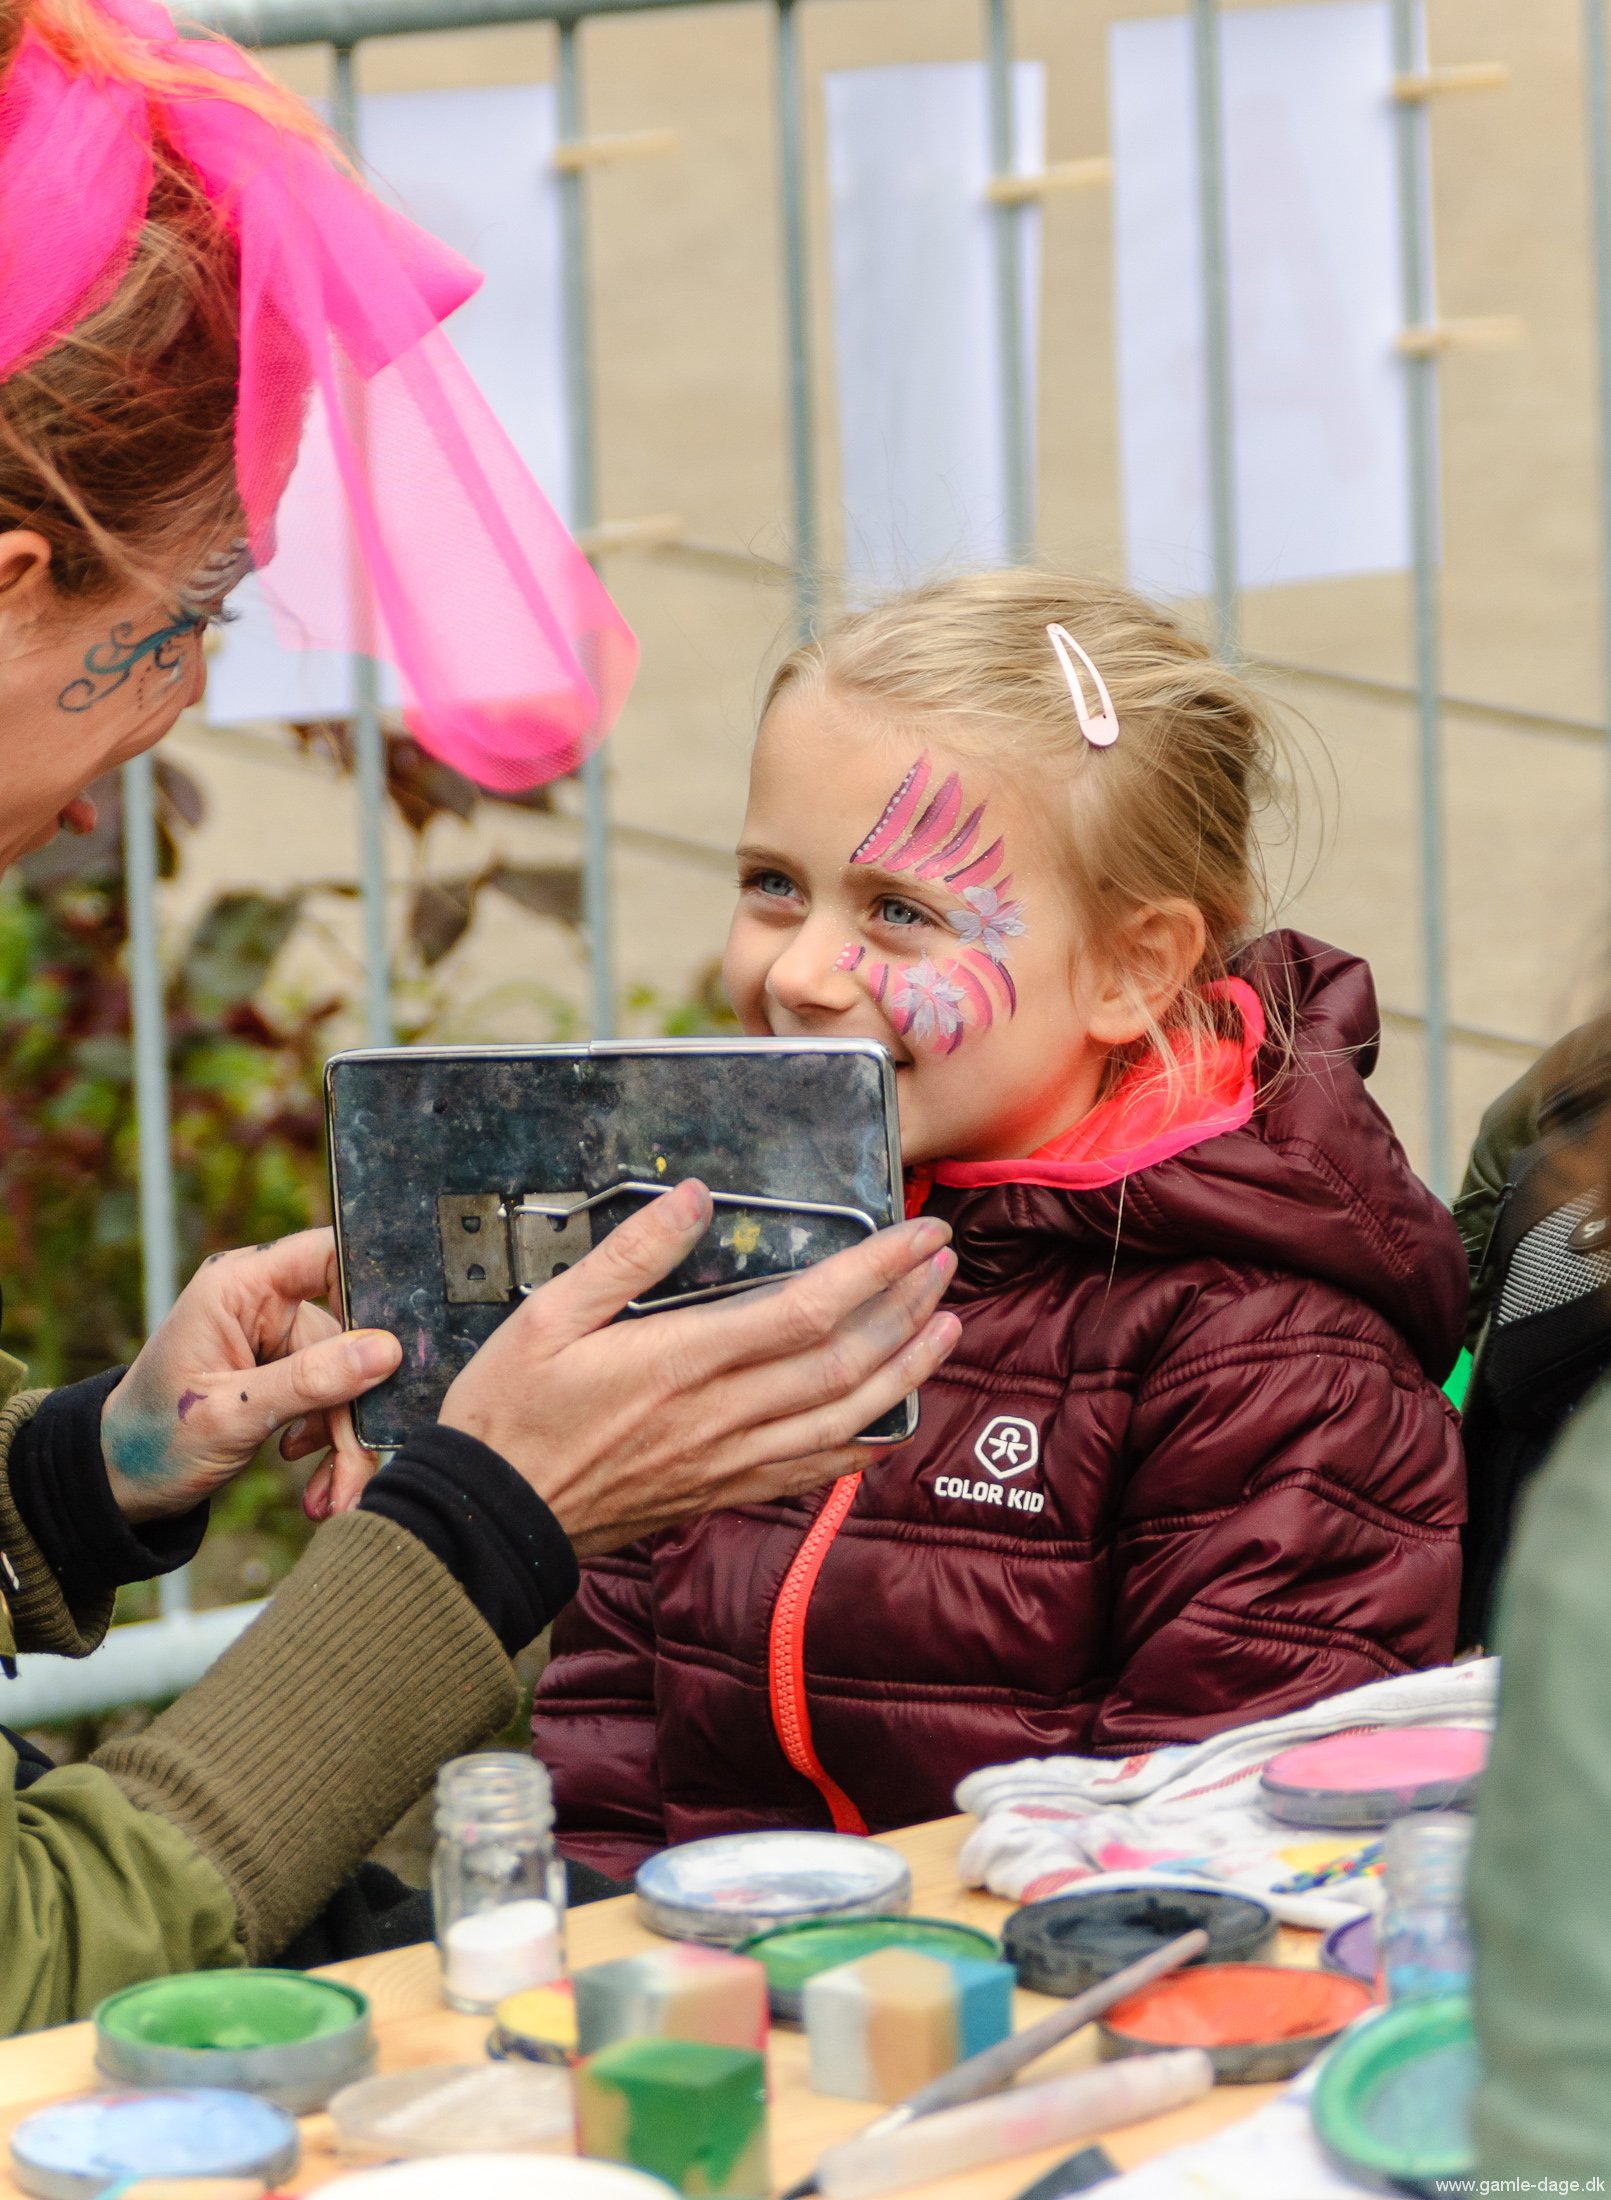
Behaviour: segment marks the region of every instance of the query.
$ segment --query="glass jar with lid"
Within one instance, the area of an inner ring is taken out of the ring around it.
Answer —
[[[508,1995],[559,1977],[564,1967],[565,1872],[555,1845],[552,1790],[547,1768],[529,1756],[513,1752],[487,1752],[452,1760],[439,1771],[435,1799],[436,1846],[432,1871],[432,1894],[445,1997],[454,2008],[485,2013]]]
[[[1381,1982],[1389,2001],[1464,1990],[1469,1986],[1472,1959],[1465,1905],[1465,1886],[1473,1828],[1471,1817],[1455,1813],[1416,1813],[1394,1821],[1385,1838],[1383,1857],[1384,1901],[1378,1924]]]

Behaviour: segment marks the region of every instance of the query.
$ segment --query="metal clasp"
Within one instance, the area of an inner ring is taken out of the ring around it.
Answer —
[[[525,1193],[512,1206],[499,1194],[440,1194],[437,1203],[446,1299],[452,1304],[499,1304],[539,1288],[582,1258],[593,1246],[592,1210],[622,1198],[651,1199],[663,1196],[669,1185],[629,1178],[595,1193],[571,1192]],[[839,1219],[871,1236],[879,1225],[865,1210],[841,1204],[716,1191],[711,1196],[716,1208]],[[711,1301],[760,1287],[797,1271],[789,1264],[731,1278],[725,1282],[629,1301],[628,1311],[644,1313]]]

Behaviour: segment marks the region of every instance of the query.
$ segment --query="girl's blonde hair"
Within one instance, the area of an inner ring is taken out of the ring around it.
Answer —
[[[1110,1064],[1110,1081],[1150,1053],[1171,1082],[1187,1073],[1215,1037],[1231,1028],[1205,987],[1225,975],[1232,955],[1267,921],[1267,888],[1255,826],[1281,790],[1282,731],[1269,705],[1176,618],[1117,585],[1019,569],[942,580],[836,620],[785,657],[770,681],[763,711],[791,690],[830,689],[925,730],[951,753],[1009,773],[1034,774],[1063,792],[1048,812],[1065,846],[1070,894],[1095,939],[1113,941],[1126,918],[1150,906],[1184,898],[1202,912],[1206,949],[1191,981],[1140,1042]],[[1096,749],[1084,738],[1048,626],[1064,626],[1100,670],[1120,726],[1116,744]]]

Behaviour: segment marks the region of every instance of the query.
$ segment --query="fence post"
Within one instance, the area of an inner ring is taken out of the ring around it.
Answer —
[[[1404,357],[1412,551],[1422,950],[1427,1042],[1426,1072],[1428,1181],[1440,1197],[1450,1197],[1449,1020],[1445,907],[1446,839],[1443,808],[1439,576],[1439,505],[1436,352],[1430,348]],[[1401,100],[1396,105],[1397,161],[1403,313],[1406,330],[1421,329],[1432,321],[1433,309],[1429,243],[1429,103]],[[1423,65],[1423,35],[1419,0],[1392,0],[1393,63],[1397,75],[1408,76]]]
[[[564,347],[571,486],[571,526],[582,537],[599,524],[591,330],[587,275],[586,180],[582,167],[562,168],[559,178],[564,309]],[[605,744],[598,745],[585,761],[581,773],[584,803],[583,917],[589,945],[591,1028],[594,1038],[613,1037],[617,1025],[608,776]],[[558,20],[559,60],[558,109],[560,142],[578,142],[584,135],[578,25],[573,17]]]
[[[1226,661],[1234,663],[1241,652],[1233,377],[1228,234],[1225,192],[1221,36],[1218,0],[1193,0],[1193,68],[1202,297],[1211,569],[1217,650]]]
[[[125,882],[139,1181],[138,1201],[142,1262],[144,1327],[149,1337],[168,1313],[178,1293],[176,1207],[172,1165],[168,1053],[164,985],[157,920],[157,842],[153,758],[148,753],[128,761],[120,771],[124,817]],[[190,1610],[188,1567],[164,1577],[158,1590],[163,1617]]]
[[[783,237],[794,580],[798,626],[802,637],[808,633],[818,597],[819,551],[815,469],[814,405],[810,319],[803,118],[799,76],[796,0],[775,0],[775,80]]]
[[[1032,552],[1035,528],[1027,365],[1025,357],[1020,247],[1027,202],[1001,201],[994,205],[997,334],[1002,388],[1002,422],[1006,529],[1010,562],[1022,563]],[[1010,0],[987,0],[987,35],[991,170],[996,177],[1012,175],[1017,166],[1016,113]]]
[[[1600,449],[1600,496],[1603,714],[1608,735],[1608,765],[1611,761],[1611,110],[1608,106],[1608,44],[1605,0],[1584,0],[1583,37],[1588,113],[1592,273],[1597,345],[1597,389]],[[1607,828],[1611,835],[1611,799],[1607,802]]]
[[[358,818],[359,876],[364,956],[365,1035],[371,1045],[385,1046],[393,1043],[385,841],[385,745],[380,720],[377,671],[374,655],[360,646],[352,658],[353,708],[351,723]],[[360,150],[353,45],[340,43],[333,47],[333,104],[336,128],[356,160]],[[369,585],[355,538],[352,552],[350,584],[354,593],[354,634],[359,645],[372,637]],[[362,391],[355,387],[351,395],[355,409],[362,409]]]

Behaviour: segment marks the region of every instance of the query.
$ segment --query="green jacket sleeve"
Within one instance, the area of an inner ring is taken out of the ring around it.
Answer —
[[[1501,1600],[1498,1640],[1503,1662],[1498,1726],[1480,1800],[1469,1893],[1475,1950],[1475,2008],[1484,2071],[1476,2112],[1481,2173],[1489,2178],[1580,2179],[1611,2176],[1611,1905],[1607,1897],[1607,1830],[1611,1823],[1611,1388],[1602,1387],[1584,1407],[1526,1499]]]
[[[199,1968],[238,1965],[245,1961],[235,1901],[221,1875],[175,1825],[160,1815],[137,1807],[104,1770],[79,1764],[44,1774],[19,1795],[15,1787],[16,1754],[0,1739],[0,2036],[83,2017],[107,1993],[147,1977]]]
[[[16,1753],[0,1737],[0,2034],[79,2018],[115,1988],[169,1972],[270,1960],[311,1920],[451,1756],[472,1749],[511,1718],[519,1691],[501,1644],[456,1580],[422,1543],[379,1514],[353,1513],[329,1522],[258,1619],[205,1676],[142,1733],[106,1744],[92,1763],[50,1771],[18,1794]],[[83,1655],[104,1635],[111,1607],[71,1611],[9,1497],[4,1468],[11,1440],[44,1394],[21,1391],[22,1368],[5,1361],[0,1382],[0,1646]]]

